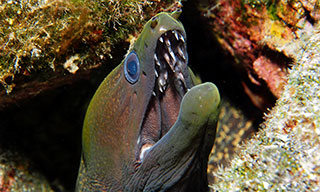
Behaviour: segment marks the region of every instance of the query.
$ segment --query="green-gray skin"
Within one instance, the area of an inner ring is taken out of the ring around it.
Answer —
[[[207,170],[207,161],[215,139],[217,118],[219,112],[220,98],[218,90],[213,83],[205,83],[192,87],[196,81],[192,72],[187,66],[187,59],[185,41],[185,31],[182,25],[177,19],[179,13],[175,12],[171,14],[160,13],[147,22],[142,32],[123,62],[107,76],[96,92],[88,108],[83,127],[83,150],[77,183],[75,191],[208,191]],[[169,66],[174,66],[179,64],[180,68],[175,70]],[[166,80],[165,87],[160,83],[162,78]],[[157,65],[158,60],[161,64],[161,69]],[[170,55],[169,61],[164,55]],[[162,76],[167,72],[167,77]]]

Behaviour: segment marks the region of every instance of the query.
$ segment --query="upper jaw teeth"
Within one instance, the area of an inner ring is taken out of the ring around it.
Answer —
[[[184,59],[182,60],[186,60],[185,55],[180,47],[177,48],[179,55]]]
[[[165,40],[166,45],[168,46],[166,47],[171,47],[171,43],[169,39],[167,37]]]
[[[179,35],[177,31],[172,31],[174,34],[177,41],[180,39]]]
[[[156,82],[158,89],[161,93],[165,91],[169,82],[168,73],[171,74],[174,79],[175,85],[177,89],[181,89],[181,86],[184,92],[187,91],[187,88],[182,68],[187,61],[186,58],[186,54],[185,39],[179,31],[175,30],[171,30],[166,32],[159,37],[156,50],[154,56]],[[156,89],[155,92],[159,92]]]
[[[164,42],[162,37],[160,37],[159,40],[162,44]]]

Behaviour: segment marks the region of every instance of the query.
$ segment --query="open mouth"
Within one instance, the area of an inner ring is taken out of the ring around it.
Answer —
[[[182,32],[175,30],[169,30],[161,35],[158,39],[154,55],[155,75],[155,85],[153,91],[153,95],[149,102],[148,108],[146,112],[137,143],[136,164],[136,169],[142,163],[144,158],[152,148],[154,144],[160,140],[170,129],[175,122],[178,116],[182,98],[189,88],[186,83],[187,65],[188,55],[187,57],[185,38]]]

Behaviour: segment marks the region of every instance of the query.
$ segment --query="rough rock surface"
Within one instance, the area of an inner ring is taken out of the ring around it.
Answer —
[[[319,191],[320,179],[319,163],[320,151],[320,90],[320,33],[315,33],[306,44],[297,52],[296,61],[292,69],[289,71],[288,82],[275,107],[268,114],[262,128],[253,139],[241,146],[241,152],[232,160],[231,165],[224,169],[222,167],[218,172],[213,174],[220,180],[211,186],[213,190],[222,191],[315,191]]]

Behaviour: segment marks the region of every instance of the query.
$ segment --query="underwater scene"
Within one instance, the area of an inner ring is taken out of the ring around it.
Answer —
[[[0,5],[0,191],[52,191],[56,192],[83,191],[200,191],[320,191],[320,34],[320,0],[285,1],[281,0],[177,0],[159,1],[137,0],[66,0],[1,0]]]

